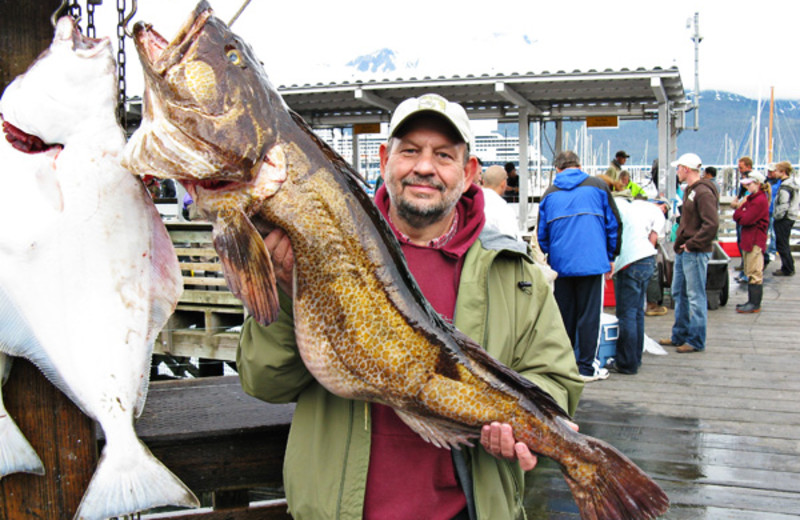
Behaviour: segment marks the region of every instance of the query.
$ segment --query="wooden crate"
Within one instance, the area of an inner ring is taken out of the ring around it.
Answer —
[[[154,349],[156,354],[228,361],[234,361],[238,342],[238,328],[244,321],[246,313],[240,301],[229,290],[224,279],[220,262],[212,243],[212,225],[207,222],[175,222],[165,222],[176,251],[183,276],[184,290],[175,311],[159,335]]]

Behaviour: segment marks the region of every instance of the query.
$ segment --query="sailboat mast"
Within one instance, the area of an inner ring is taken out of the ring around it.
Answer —
[[[767,162],[770,163],[773,161],[773,128],[774,106],[774,86],[772,86],[771,89],[770,109],[769,118],[768,148],[768,158]]]

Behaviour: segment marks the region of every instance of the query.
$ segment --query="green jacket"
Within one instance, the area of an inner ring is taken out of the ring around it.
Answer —
[[[237,357],[237,365],[243,389],[249,394],[271,403],[297,402],[288,440],[284,469],[284,486],[291,514],[297,519],[361,519],[362,515],[370,448],[370,407],[368,403],[343,399],[330,393],[315,381],[305,368],[296,348],[289,299],[282,298],[279,320],[265,328],[249,318],[243,327]],[[485,347],[492,356],[534,382],[550,394],[571,416],[574,412],[583,387],[555,299],[539,268],[534,265],[525,251],[526,245],[485,229],[466,254],[455,311],[455,326]],[[476,442],[476,447],[463,449],[472,477],[478,519],[497,520],[523,517],[524,474],[517,463],[498,459],[488,454]],[[519,286],[519,282],[532,282],[531,287]]]

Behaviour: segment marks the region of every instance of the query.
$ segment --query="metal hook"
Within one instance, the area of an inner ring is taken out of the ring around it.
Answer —
[[[123,31],[128,37],[133,38],[133,34],[132,31],[129,31],[128,26],[129,21],[131,20],[136,13],[138,9],[138,0],[132,0],[131,4],[132,6],[131,12],[123,19]]]
[[[62,0],[61,4],[60,5],[53,13],[50,18],[52,26],[55,28],[58,20],[58,15],[66,8],[69,1],[70,0]]]

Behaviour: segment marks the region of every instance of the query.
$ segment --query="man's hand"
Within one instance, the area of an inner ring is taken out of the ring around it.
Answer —
[[[613,278],[614,272],[614,262],[610,262],[610,270],[604,274],[604,280],[610,280]]]
[[[500,423],[496,421],[482,427],[480,441],[485,450],[490,454],[498,458],[519,461],[520,467],[525,471],[531,470],[536,466],[538,459],[536,455],[530,451],[528,447],[523,442],[516,442],[511,425],[504,423]],[[569,421],[569,426],[578,432],[578,425]]]
[[[275,229],[268,234],[264,239],[265,245],[270,254],[272,261],[277,284],[288,296],[293,297],[293,269],[294,259],[293,252],[290,241],[287,234],[281,229]]]
[[[521,468],[525,471],[531,470],[536,466],[538,459],[536,455],[530,452],[529,448],[525,444],[520,442],[516,442],[514,437],[512,427],[506,423],[492,422],[491,424],[482,426],[480,441],[485,450],[490,454],[498,458],[510,460],[518,460]]]
[[[519,466],[524,471],[529,471],[536,467],[536,464],[539,460],[524,443],[515,441],[514,432],[510,424],[495,421],[490,424],[484,424],[481,430],[481,444],[486,451],[491,455],[500,459],[515,460],[519,461]],[[578,425],[571,421],[566,421],[573,430],[578,431]]]

